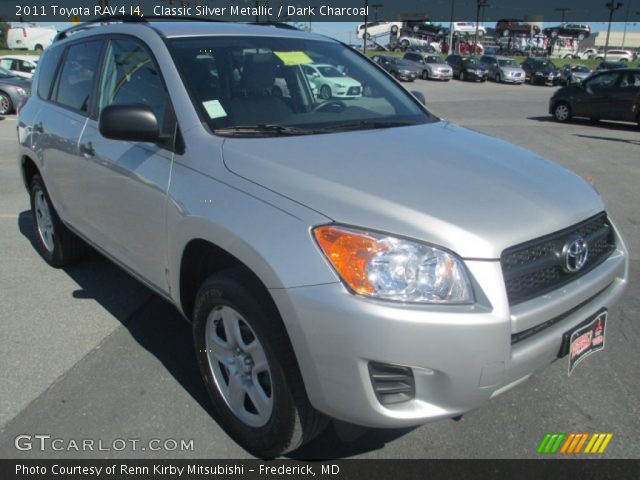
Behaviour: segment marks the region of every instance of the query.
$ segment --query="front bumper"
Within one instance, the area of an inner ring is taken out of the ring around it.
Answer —
[[[402,71],[397,73],[397,77],[399,80],[406,81],[412,81],[416,80],[417,76],[417,73],[413,72],[402,72]]]
[[[620,247],[603,263],[577,280],[547,295],[510,307],[506,297],[500,263],[496,261],[466,261],[469,271],[480,290],[475,306],[433,306],[405,305],[376,301],[352,295],[339,283],[271,291],[291,338],[311,403],[320,411],[335,418],[370,427],[397,427],[418,425],[429,421],[456,416],[477,408],[490,399],[520,383],[556,360],[564,333],[604,307],[610,308],[623,292],[627,280],[628,264],[624,246],[619,242]],[[391,405],[383,405],[378,401],[370,379],[368,365],[370,361],[412,367],[415,383],[415,396],[412,400]],[[512,335],[557,318],[551,326],[512,345]]]

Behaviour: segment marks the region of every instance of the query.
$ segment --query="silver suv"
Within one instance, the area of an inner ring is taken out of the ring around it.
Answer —
[[[462,415],[516,385],[559,358],[576,363],[574,340],[596,318],[603,336],[606,312],[621,295],[627,280],[627,252],[595,189],[581,177],[530,152],[479,133],[439,120],[382,69],[349,47],[324,37],[279,27],[201,22],[140,22],[81,25],[61,34],[39,62],[32,93],[19,115],[19,164],[30,195],[37,250],[51,266],[62,267],[81,258],[87,243],[174,304],[191,324],[201,373],[223,428],[241,445],[256,456],[273,457],[295,448],[321,431],[331,417],[370,427],[404,427]],[[331,64],[363,86],[360,96],[326,99],[316,96],[300,65]],[[285,85],[277,96],[273,86]]]

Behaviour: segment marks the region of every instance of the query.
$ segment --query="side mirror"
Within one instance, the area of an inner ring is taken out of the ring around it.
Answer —
[[[422,92],[413,90],[415,91],[411,91],[411,94],[422,104],[426,106],[426,98],[424,94]]]
[[[112,105],[104,108],[100,114],[99,123],[99,130],[102,136],[110,139],[143,142],[157,142],[160,137],[158,121],[152,110],[147,105]]]

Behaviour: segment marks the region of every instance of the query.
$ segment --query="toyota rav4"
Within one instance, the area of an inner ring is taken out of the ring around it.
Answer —
[[[587,336],[604,336],[607,311],[621,295],[627,280],[627,252],[598,192],[581,177],[524,149],[438,119],[384,70],[351,48],[325,37],[281,27],[201,22],[157,22],[141,20],[79,25],[61,33],[39,62],[30,97],[18,113],[19,163],[30,197],[36,248],[48,264],[59,268],[79,259],[89,244],[177,307],[191,323],[200,370],[222,426],[242,446],[261,458],[280,455],[315,437],[331,417],[370,427],[405,427],[464,414],[523,381],[562,356],[572,366],[604,342],[586,342]],[[331,65],[359,83],[362,93],[348,97],[318,96],[301,66]]]

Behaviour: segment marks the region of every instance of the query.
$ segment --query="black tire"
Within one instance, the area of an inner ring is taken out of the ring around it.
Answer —
[[[397,33],[399,29],[397,25],[393,25],[390,30],[392,34],[396,34]]]
[[[68,265],[80,259],[87,252],[87,247],[85,243],[65,226],[59,217],[52,203],[41,176],[36,174],[31,180],[30,189],[31,212],[32,216],[34,232],[34,241],[37,251],[49,265],[56,268],[60,268]],[[50,241],[51,248],[47,247],[44,239],[45,235],[40,230],[38,221],[38,217],[42,218],[42,211],[37,206],[37,196],[42,201],[46,202],[48,209],[52,227],[52,241]]]
[[[464,71],[461,70],[459,74],[459,80],[461,81],[465,81],[465,76]]]
[[[501,78],[501,74],[499,73],[497,73],[495,77],[495,82],[497,83],[501,83],[502,79]]]
[[[323,85],[320,90],[320,95],[322,99],[326,100],[330,100],[332,97],[331,88],[327,85]]]
[[[586,37],[585,33],[580,33],[577,38],[578,38],[579,41],[581,41],[585,39]]]
[[[422,73],[422,79],[425,80],[429,80],[429,74],[428,70],[424,69]]]
[[[0,115],[6,115],[10,114],[13,110],[13,105],[11,99],[7,93],[0,91]]]
[[[330,419],[314,409],[308,399],[294,353],[280,316],[268,295],[254,277],[246,270],[239,268],[224,271],[210,277],[200,288],[196,298],[193,319],[193,329],[196,354],[201,373],[210,397],[216,409],[219,422],[226,432],[242,447],[259,458],[270,459],[291,451],[308,442],[324,430]],[[205,335],[207,320],[213,309],[226,306],[238,311],[250,327],[263,348],[270,372],[270,387],[273,398],[273,408],[268,421],[263,426],[253,427],[244,422],[230,409],[215,382],[206,351]]]
[[[42,45],[38,44],[36,46],[35,44],[34,51],[35,51],[39,53],[42,53],[44,49]]]
[[[556,121],[563,123],[570,122],[572,114],[571,113],[571,108],[569,104],[561,101],[555,104],[553,108],[553,116]]]

